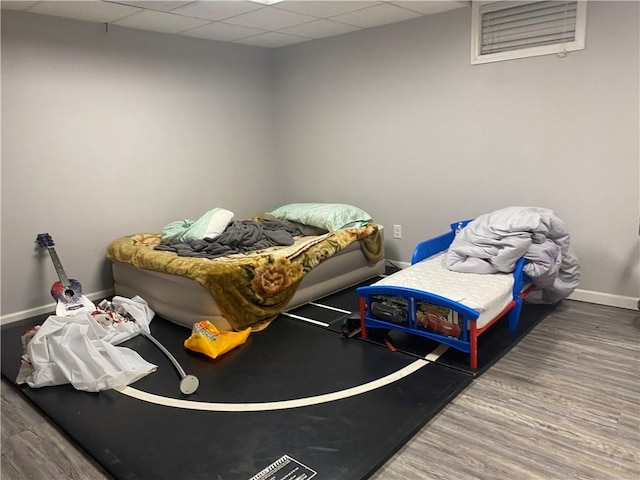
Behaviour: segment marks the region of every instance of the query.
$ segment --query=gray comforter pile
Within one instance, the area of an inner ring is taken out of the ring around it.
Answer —
[[[524,271],[539,289],[539,296],[530,296],[530,300],[548,303],[555,303],[569,296],[579,284],[580,278],[579,262],[570,245],[570,236],[563,221],[552,210],[536,207],[510,207],[479,216],[460,231],[454,239],[447,253],[446,260],[448,268],[453,271],[486,274],[501,272],[506,273],[514,271],[516,263],[520,257],[524,256],[526,260]]]
[[[205,258],[212,258],[266,248],[274,246],[288,246],[294,243],[294,237],[302,234],[299,228],[287,222],[277,221],[261,221],[246,220],[242,221],[235,221],[228,225],[224,231],[217,237],[200,239],[186,243],[160,244],[154,249],[174,252],[181,256]]]

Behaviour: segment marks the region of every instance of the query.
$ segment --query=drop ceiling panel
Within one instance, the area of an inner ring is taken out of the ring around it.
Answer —
[[[429,1],[414,1],[410,0],[408,1],[397,1],[391,2],[395,5],[418,12],[424,15],[440,13],[446,11],[466,6],[468,2],[460,1],[446,1],[442,0],[438,1],[437,0]]]
[[[135,14],[114,22],[112,24],[133,28],[169,33],[176,33],[207,24],[209,21],[191,17],[187,17],[171,13],[148,10],[144,10]]]
[[[238,40],[237,43],[273,48],[294,44],[309,40],[309,39],[277,32],[267,32],[267,33],[244,39]]]
[[[469,7],[470,2],[455,0],[400,0],[396,1],[318,0],[285,0],[274,3],[264,0],[145,1],[140,0],[24,1],[10,1],[0,0],[2,10],[11,9],[101,23],[111,23],[126,27],[183,35],[204,39],[227,41],[272,48],[346,33],[364,28],[369,28],[453,9]]]
[[[315,21],[283,29],[281,32],[315,39],[320,38],[339,35],[360,29],[360,27],[355,26],[324,19],[320,19]]]
[[[223,41],[234,41],[264,33],[266,31],[234,25],[227,24],[219,22],[215,22],[183,32],[182,35],[205,39]]]
[[[193,1],[172,1],[168,0],[158,1],[144,1],[127,0],[123,1],[109,1],[108,3],[124,4],[145,9],[148,9],[160,11],[171,11],[181,6],[188,4],[193,3]]]
[[[310,16],[287,11],[273,8],[264,8],[236,16],[224,21],[231,24],[254,28],[260,28],[266,30],[276,30],[307,22],[316,20],[316,18]]]
[[[345,23],[355,25],[364,28],[378,26],[385,24],[393,23],[421,16],[420,14],[414,11],[405,9],[391,4],[381,4],[361,10],[359,10],[334,17],[331,19]]]
[[[37,3],[28,9],[29,12],[75,19],[92,22],[109,23],[135,13],[143,11],[141,9],[130,6],[96,1],[44,1]]]
[[[9,0],[2,0],[2,9],[19,10],[25,10],[33,6],[39,2],[35,1],[31,1]]]
[[[274,4],[274,8],[281,9],[303,14],[309,15],[320,18],[326,18],[377,5],[383,3],[378,1],[316,1],[312,0],[310,1],[292,0]]]
[[[191,16],[209,20],[221,20],[259,9],[264,8],[264,6],[251,1],[226,1],[202,1],[190,2],[186,5],[175,9],[173,12],[182,15]]]

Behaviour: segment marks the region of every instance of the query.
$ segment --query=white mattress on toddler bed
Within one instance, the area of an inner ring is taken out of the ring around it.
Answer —
[[[435,294],[460,303],[479,312],[479,316],[476,322],[478,328],[483,327],[496,317],[513,300],[514,275],[501,273],[491,274],[459,273],[449,270],[445,263],[445,252],[441,252],[386,277],[372,284],[376,286],[395,286],[419,290]]]

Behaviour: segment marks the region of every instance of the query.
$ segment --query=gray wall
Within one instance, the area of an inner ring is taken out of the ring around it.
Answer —
[[[638,227],[639,211],[639,6],[637,2],[589,2],[587,49],[562,59],[550,56],[475,66],[469,64],[470,9],[465,9],[275,50],[212,42],[113,27],[106,34],[102,25],[11,11],[2,11],[2,173],[1,312],[4,322],[52,304],[47,290],[57,278],[48,257],[33,246],[36,233],[51,233],[68,274],[82,281],[85,292],[99,293],[113,286],[105,251],[109,240],[139,231],[159,231],[169,220],[195,218],[216,205],[230,208],[240,219],[284,201],[338,201],[358,204],[384,225],[403,224],[403,239],[387,238],[388,259],[408,262],[415,243],[446,228],[448,222],[511,205],[534,205],[552,208],[566,221],[582,263],[584,299],[598,301],[607,296],[638,297],[640,288]]]
[[[106,246],[111,239],[141,231],[158,231],[171,220],[196,218],[215,206],[223,206],[242,218],[279,203],[281,195],[275,168],[272,67],[270,50],[114,27],[106,35],[104,25],[12,11],[2,11],[2,315],[51,304],[49,289],[57,277],[47,254],[33,247],[37,232],[50,232],[68,276],[81,280],[85,294],[113,288],[109,264],[105,259]]]
[[[567,224],[584,273],[580,289],[636,298],[640,295],[639,252],[639,4],[635,2],[589,2],[586,49],[561,58],[549,56],[470,66],[470,9],[462,9],[347,35],[287,47],[276,52],[276,103],[278,111],[278,148],[288,201],[334,200],[359,204],[386,227],[401,223],[404,238],[395,241],[387,230],[387,258],[407,262],[417,242],[447,229],[449,222],[512,205],[533,205],[554,209]]]

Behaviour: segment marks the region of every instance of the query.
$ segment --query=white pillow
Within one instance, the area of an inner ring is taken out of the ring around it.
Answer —
[[[317,227],[330,231],[335,231],[346,228],[360,227],[372,222],[372,218],[369,214],[357,207],[351,205],[345,204],[313,203],[294,203],[282,206],[270,212],[273,216],[281,220],[287,220]]]
[[[200,238],[214,238],[218,236],[222,233],[232,220],[234,216],[234,213],[228,210],[221,208],[215,208],[207,212],[197,223],[203,222],[204,230]]]
[[[206,213],[196,221],[188,219],[176,221],[170,223],[164,227],[161,237],[163,243],[188,243],[195,240],[200,240],[206,238],[215,238],[221,234],[232,220],[234,215],[232,212],[222,208],[214,208]]]

